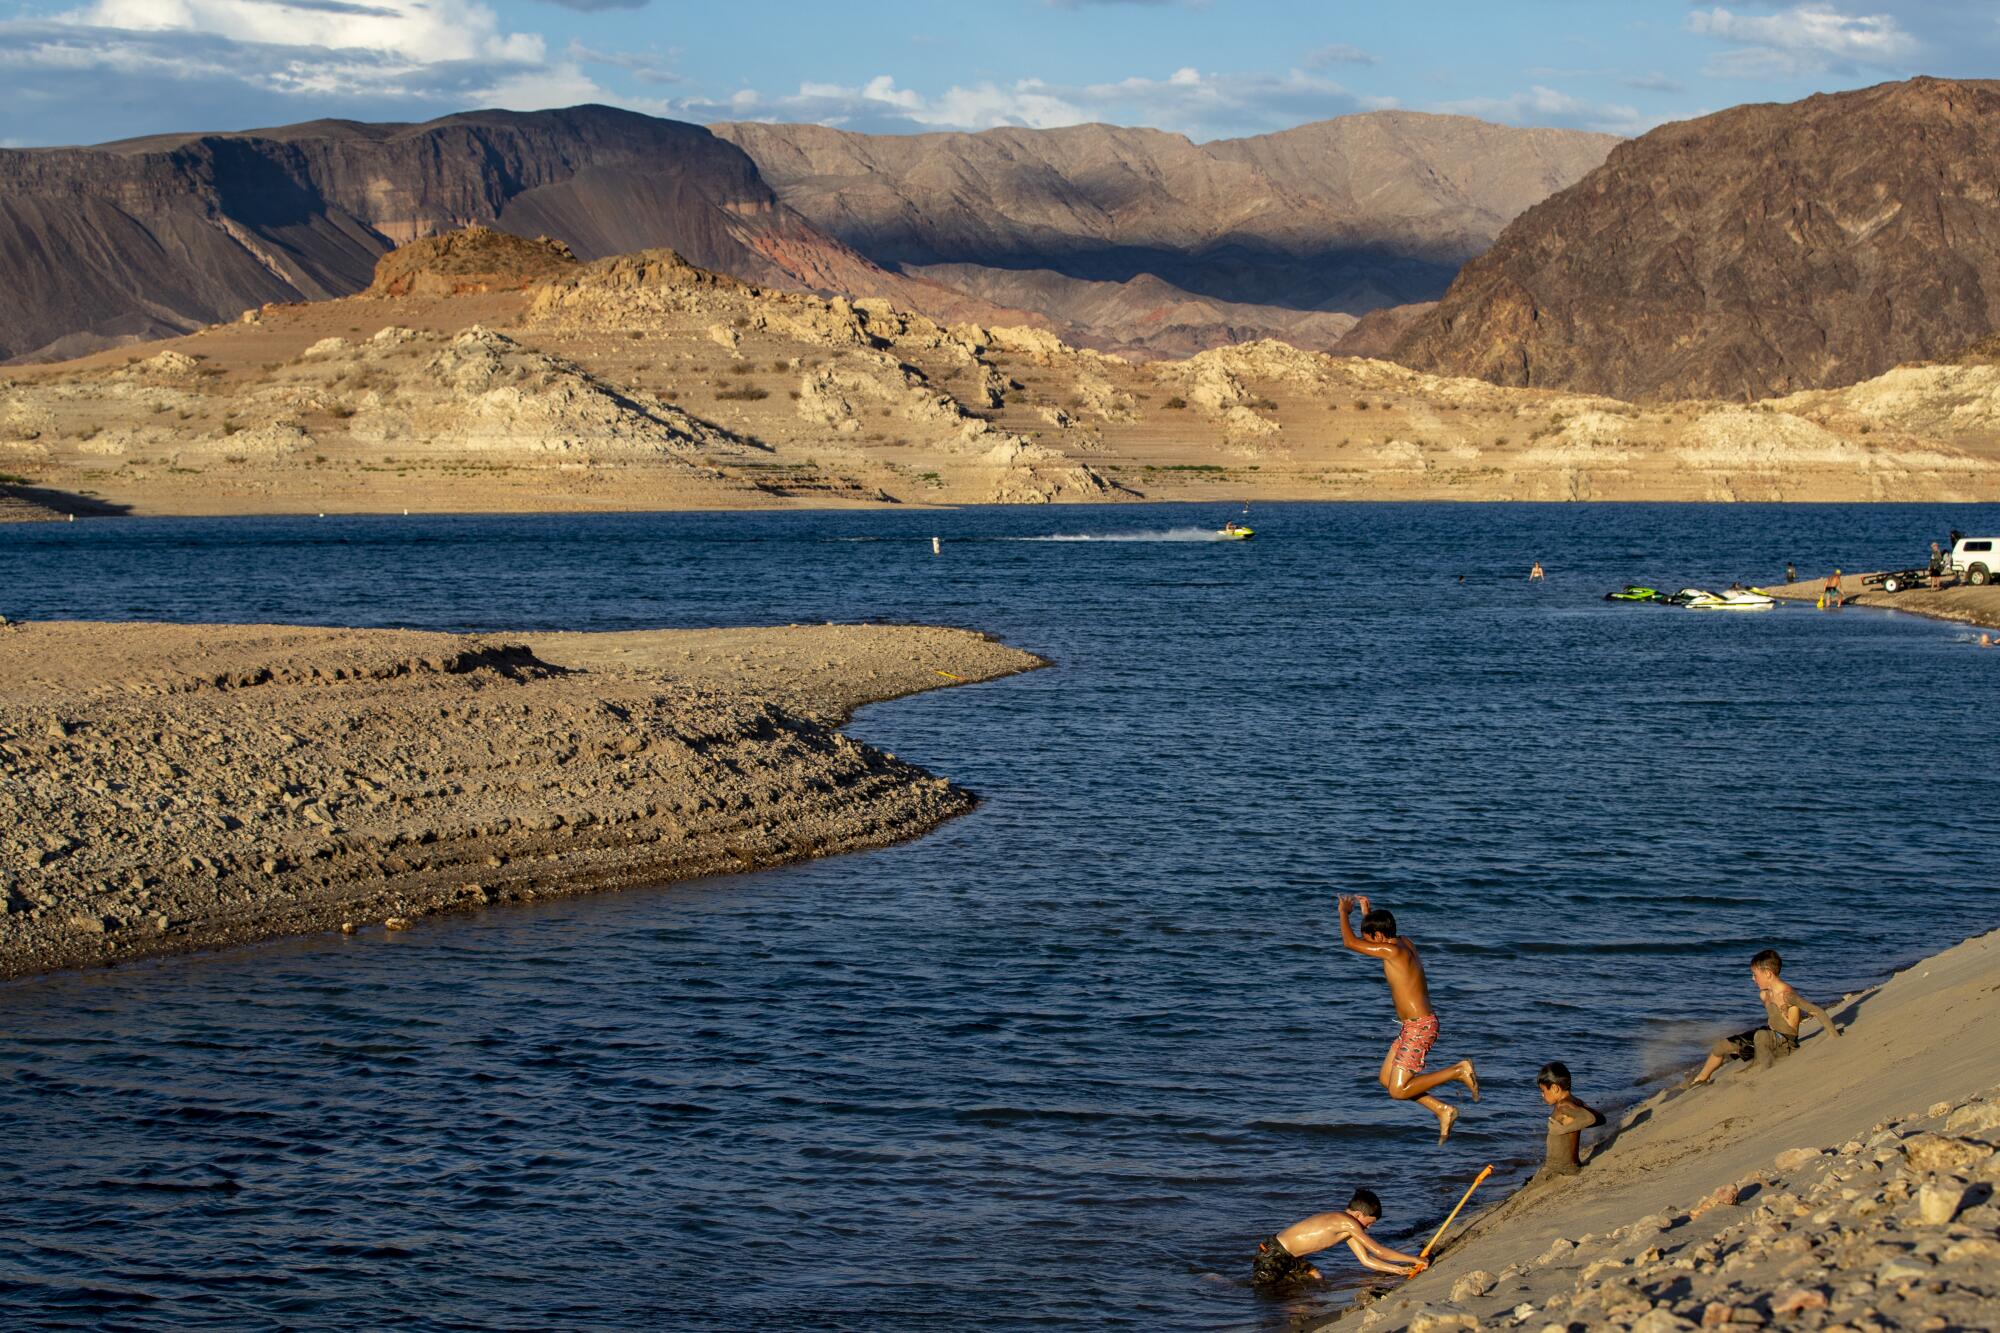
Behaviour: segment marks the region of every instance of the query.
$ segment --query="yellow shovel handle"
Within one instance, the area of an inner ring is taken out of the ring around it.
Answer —
[[[1491,1174],[1494,1168],[1489,1164],[1482,1169],[1445,1221],[1420,1252],[1419,1258],[1426,1258],[1476,1190]]]

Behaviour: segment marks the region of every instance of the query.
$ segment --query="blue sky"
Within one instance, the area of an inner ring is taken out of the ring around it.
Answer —
[[[1286,0],[930,0],[841,5],[774,0],[690,4],[680,0],[79,0],[52,4],[0,0],[0,146],[84,143],[169,130],[251,128],[327,116],[418,121],[479,105],[531,109],[598,101],[685,119],[809,120],[880,132],[1104,121],[1176,130],[1199,140],[1257,133],[1381,106],[1462,113],[1513,124],[1582,127],[1626,134],[1745,101],[1782,100],[1922,73],[1976,78],[2000,71],[2000,5],[1991,0],[1894,0],[1698,3],[1681,0],[1410,0],[1397,4]]]

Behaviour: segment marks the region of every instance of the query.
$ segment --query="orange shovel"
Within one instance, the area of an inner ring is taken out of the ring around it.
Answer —
[[[1419,1259],[1426,1259],[1476,1190],[1492,1173],[1494,1169],[1490,1164],[1482,1169],[1443,1223],[1419,1253]]]

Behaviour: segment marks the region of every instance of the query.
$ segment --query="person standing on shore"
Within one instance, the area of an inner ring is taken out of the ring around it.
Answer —
[[[1821,600],[1821,609],[1839,610],[1844,602],[1842,587],[1842,570],[1836,567],[1833,572],[1828,576],[1824,585]]]
[[[1261,1242],[1253,1268],[1253,1284],[1270,1288],[1322,1277],[1305,1257],[1344,1241],[1363,1266],[1371,1270],[1410,1278],[1428,1268],[1427,1260],[1390,1249],[1368,1237],[1367,1230],[1383,1215],[1380,1200],[1371,1190],[1357,1189],[1344,1210],[1319,1214],[1305,1219]]]
[[[1570,1071],[1563,1062],[1549,1062],[1538,1072],[1537,1085],[1542,1101],[1550,1107],[1544,1164],[1530,1181],[1576,1175],[1582,1170],[1579,1144],[1581,1131],[1605,1124],[1606,1117],[1574,1096]]]
[[[1781,979],[1782,959],[1776,950],[1764,949],[1754,956],[1749,967],[1767,1014],[1766,1026],[1720,1039],[1712,1046],[1703,1068],[1691,1082],[1690,1087],[1708,1084],[1722,1064],[1733,1058],[1753,1063],[1758,1069],[1769,1068],[1777,1059],[1796,1051],[1800,1043],[1800,1030],[1804,1017],[1811,1016],[1835,1039],[1842,1035],[1827,1012],[1799,994]]]
[[[1460,1112],[1429,1093],[1447,1083],[1462,1082],[1476,1103],[1480,1097],[1474,1063],[1467,1058],[1436,1074],[1421,1074],[1441,1026],[1429,999],[1426,975],[1413,943],[1399,934],[1394,917],[1387,909],[1372,909],[1367,896],[1340,895],[1338,912],[1343,945],[1349,950],[1380,960],[1402,1029],[1382,1063],[1377,1079],[1395,1100],[1415,1100],[1438,1117],[1440,1144],[1446,1140]],[[1349,920],[1350,908],[1359,905],[1362,927],[1357,935]]]

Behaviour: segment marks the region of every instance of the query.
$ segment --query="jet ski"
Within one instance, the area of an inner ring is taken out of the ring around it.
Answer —
[[[1606,600],[1614,600],[1630,602],[1649,602],[1665,600],[1656,589],[1635,585],[1628,585],[1621,590],[1606,594]]]
[[[1218,539],[1227,540],[1248,540],[1254,536],[1254,530],[1247,527],[1238,526],[1236,527],[1217,530],[1216,535]]]
[[[1677,596],[1681,604],[1690,609],[1743,610],[1764,610],[1772,608],[1775,604],[1774,599],[1766,595],[1746,590],[1731,590],[1719,594],[1697,589],[1684,589]]]

